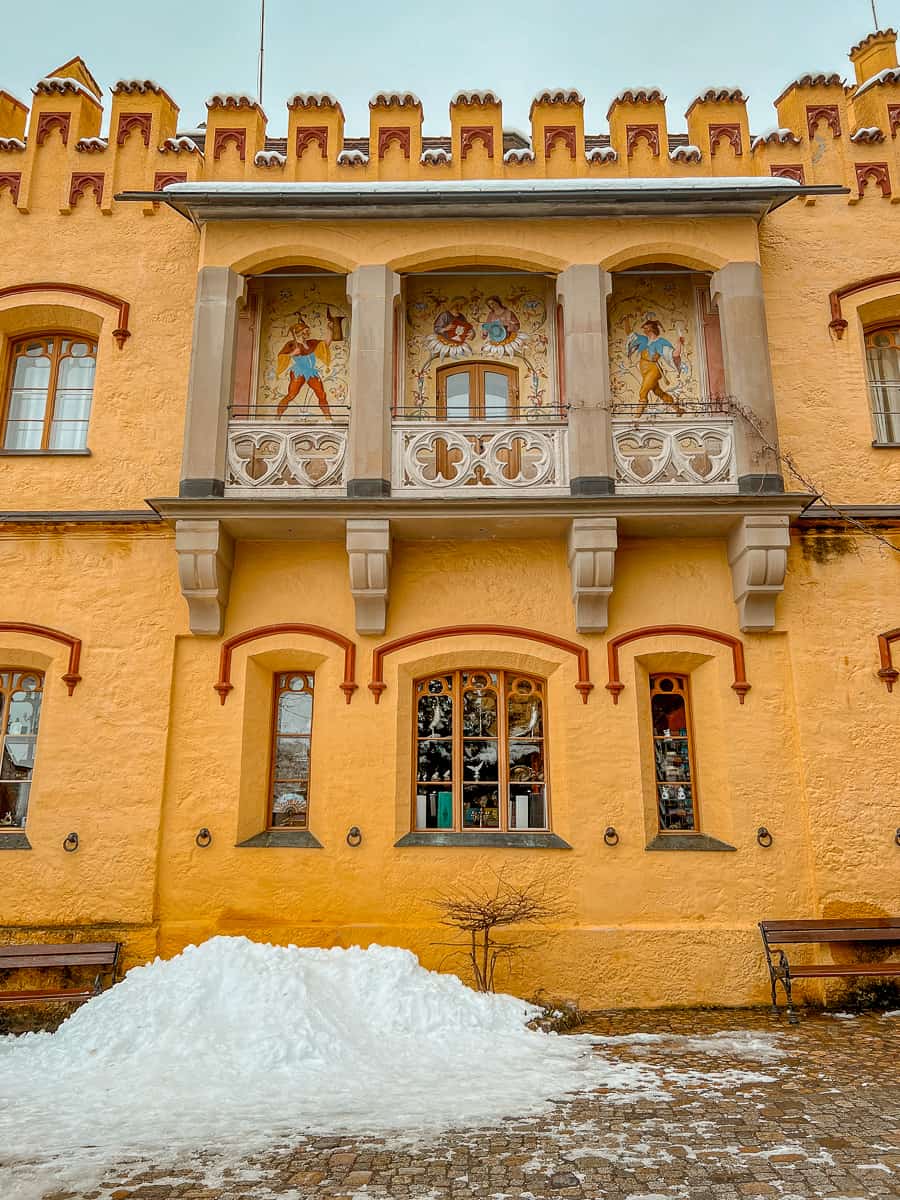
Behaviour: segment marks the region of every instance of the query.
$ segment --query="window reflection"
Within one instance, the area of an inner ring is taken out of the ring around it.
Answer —
[[[43,677],[40,673],[15,669],[0,671],[0,829],[22,829],[25,825],[31,784],[42,699]]]
[[[308,803],[314,675],[308,671],[277,674],[275,681],[275,721],[271,779],[270,818],[272,827],[308,828]]]

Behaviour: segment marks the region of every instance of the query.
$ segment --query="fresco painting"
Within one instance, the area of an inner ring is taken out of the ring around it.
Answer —
[[[349,345],[350,311],[344,279],[308,278],[295,280],[287,278],[268,281],[262,296],[259,341],[260,347],[257,398],[257,412],[277,419],[319,422],[346,421],[349,407]]]
[[[485,275],[409,279],[406,309],[406,364],[405,399],[401,406],[402,416],[430,418],[435,412],[435,368],[443,362],[494,359],[519,368],[523,415],[536,419],[554,415],[556,402],[551,382],[552,352],[549,331],[550,297],[548,281],[528,277]]]
[[[689,275],[618,276],[610,303],[609,326],[611,393],[614,408],[641,416],[648,412],[680,415],[701,405],[704,401],[703,370],[698,341],[694,283]]]

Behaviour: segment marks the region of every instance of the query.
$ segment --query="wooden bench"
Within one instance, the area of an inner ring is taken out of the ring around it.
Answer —
[[[0,1005],[47,1001],[58,1001],[80,1003],[103,991],[103,975],[108,975],[108,986],[114,984],[118,967],[121,944],[117,942],[99,943],[27,944],[0,946],[0,971],[24,969],[38,969],[84,967],[98,968],[92,987],[74,989],[65,987],[22,991],[0,991]]]
[[[786,995],[788,1016],[792,1024],[796,1022],[792,1002],[792,980],[799,978],[852,978],[900,976],[900,962],[838,963],[791,965],[781,946],[787,944],[857,943],[876,942],[900,943],[900,917],[885,918],[850,918],[815,920],[768,920],[759,923],[770,975],[773,1012],[778,1012],[776,984],[781,983]]]

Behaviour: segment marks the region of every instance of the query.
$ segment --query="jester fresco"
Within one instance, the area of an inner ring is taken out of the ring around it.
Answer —
[[[343,281],[326,278],[273,281],[267,284],[262,298],[259,339],[260,348],[257,394],[257,413],[279,420],[297,419],[327,422],[347,420],[349,398],[349,309]]]
[[[610,383],[614,407],[642,418],[648,411],[680,415],[702,402],[701,384],[702,364],[697,337],[697,316],[695,286],[690,276],[649,275],[618,277],[609,307]]]
[[[408,287],[406,331],[406,392],[404,410],[406,416],[426,415],[434,403],[434,367],[443,362],[457,360],[502,359],[510,365],[520,365],[520,385],[528,408],[536,417],[542,415],[551,394],[549,384],[552,349],[548,335],[548,298],[546,282],[493,276],[445,278],[439,288],[432,279],[410,280]]]

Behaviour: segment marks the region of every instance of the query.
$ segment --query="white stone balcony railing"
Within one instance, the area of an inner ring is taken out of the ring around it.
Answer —
[[[329,422],[315,423],[278,419],[231,418],[228,429],[226,495],[237,498],[283,498],[286,492],[327,496],[343,494],[345,486],[344,476],[348,433],[347,423]]]
[[[568,428],[564,422],[503,422],[484,420],[425,422],[394,419],[392,461],[393,467],[392,490],[396,493],[427,495],[492,493],[554,495],[567,492],[569,483],[568,450]]]
[[[738,490],[733,417],[699,414],[683,415],[653,414],[646,418],[615,416],[611,422],[616,474],[616,494],[664,494],[670,492],[714,494],[735,494]]]

